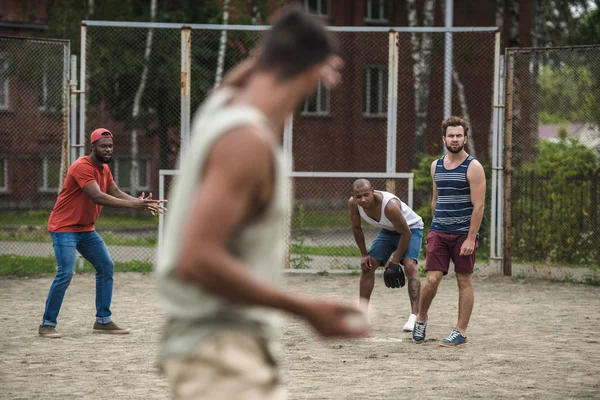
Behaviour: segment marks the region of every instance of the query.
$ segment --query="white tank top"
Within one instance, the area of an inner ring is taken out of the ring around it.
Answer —
[[[163,245],[157,259],[156,273],[160,292],[160,301],[168,316],[163,355],[179,355],[192,353],[202,338],[216,331],[227,329],[243,330],[265,339],[270,339],[279,325],[279,313],[269,309],[235,305],[204,291],[196,284],[182,280],[173,273],[179,259],[182,232],[181,227],[189,220],[191,200],[202,175],[204,162],[217,139],[234,128],[241,126],[256,126],[269,135],[273,150],[275,179],[272,199],[260,217],[237,231],[226,247],[258,278],[268,281],[277,281],[285,260],[285,248],[288,231],[286,223],[289,217],[290,192],[288,179],[285,173],[282,147],[277,144],[272,136],[272,129],[263,114],[255,108],[245,105],[228,105],[235,92],[232,88],[222,88],[213,94],[205,103],[194,118],[189,146],[180,163],[181,174],[175,177],[174,184],[168,198],[170,207],[165,216],[166,221]],[[203,221],[193,221],[199,224]]]
[[[373,192],[380,193],[382,196],[381,215],[379,221],[375,221],[367,215],[362,207],[358,206],[359,212],[362,218],[371,225],[383,229],[394,231],[396,230],[390,220],[385,216],[385,208],[387,204],[391,199],[395,199],[400,203],[402,212],[404,217],[405,218],[410,229],[423,229],[424,226],[422,218],[417,214],[406,204],[393,194],[389,192],[376,190]]]

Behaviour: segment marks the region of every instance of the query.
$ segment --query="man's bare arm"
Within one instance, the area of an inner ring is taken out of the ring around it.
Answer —
[[[351,219],[353,235],[356,243],[363,257],[369,254],[366,248],[365,239],[364,233],[362,228],[361,219],[357,205],[353,198],[350,198],[348,202],[348,206],[350,218]]]
[[[394,200],[388,202],[384,211],[386,216],[392,223],[397,232],[401,234],[397,249],[393,254],[390,261],[395,264],[399,264],[407,250],[412,236],[409,226],[402,212],[400,203]]]
[[[434,160],[431,165],[430,170],[431,175],[432,179],[433,188],[432,197],[431,207],[432,213],[432,219],[435,214],[435,210],[437,202],[438,196],[438,192],[434,177],[437,163],[437,160]]]
[[[468,236],[469,240],[475,240],[477,232],[479,231],[483,218],[484,212],[486,188],[485,172],[482,166],[477,160],[473,160],[470,164],[467,173],[467,179],[470,185],[471,199],[474,208],[471,217],[470,226]]]
[[[161,212],[165,209],[160,204],[165,201],[140,199],[129,196],[131,199],[121,199],[106,193],[102,192],[97,182],[93,182],[88,184],[82,188],[83,192],[95,203],[99,205],[117,208],[130,208],[144,211]]]
[[[107,190],[107,194],[108,194],[119,199],[128,200],[132,200],[137,198],[135,197],[134,197],[120,190],[120,188],[115,184],[113,184],[109,186]]]

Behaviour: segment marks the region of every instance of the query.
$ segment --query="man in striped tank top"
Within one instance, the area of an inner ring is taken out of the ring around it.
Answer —
[[[426,277],[420,297],[419,310],[413,334],[413,341],[418,344],[424,343],[429,309],[442,277],[448,273],[450,259],[453,262],[459,291],[459,301],[458,320],[456,326],[439,345],[448,347],[462,345],[467,343],[466,331],[473,307],[474,299],[472,284],[472,277],[475,261],[475,255],[478,245],[478,233],[483,217],[486,187],[485,174],[482,165],[463,149],[467,141],[468,125],[463,118],[452,116],[442,123],[442,139],[449,153],[432,163],[431,172],[433,183],[432,214],[433,218],[427,238]]]
[[[405,282],[405,276],[401,265],[403,265],[408,279],[408,292],[411,305],[411,313],[408,320],[402,330],[412,332],[417,316],[420,288],[417,266],[422,242],[423,226],[423,220],[411,208],[392,193],[375,190],[367,179],[357,179],[353,185],[353,196],[349,199],[348,204],[355,241],[361,252],[361,272],[359,291],[359,295],[362,302],[368,304],[374,285],[374,274],[376,269],[390,261],[384,273],[384,280],[387,287],[396,288],[404,286]],[[381,229],[367,252],[364,235],[361,224],[361,218],[371,225]]]

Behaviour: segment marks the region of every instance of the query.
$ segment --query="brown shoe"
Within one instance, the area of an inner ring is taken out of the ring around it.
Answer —
[[[43,337],[50,338],[60,338],[61,334],[57,332],[54,326],[45,325],[40,325],[38,331],[39,335]]]
[[[94,323],[93,329],[93,333],[108,334],[129,334],[129,330],[127,329],[122,329],[115,324],[113,321],[110,322],[106,324],[101,324],[97,322]]]

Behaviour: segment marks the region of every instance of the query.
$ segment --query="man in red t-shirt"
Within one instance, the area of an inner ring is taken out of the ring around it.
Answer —
[[[49,218],[48,225],[58,266],[57,274],[50,288],[41,325],[38,330],[41,337],[56,338],[61,336],[56,330],[57,319],[64,296],[75,271],[76,250],[96,268],[96,321],[93,328],[93,333],[128,334],[129,330],[120,328],[112,321],[110,309],[113,285],[114,265],[104,241],[95,230],[95,225],[103,206],[151,211],[153,215],[157,212],[161,213],[166,209],[162,205],[166,200],[154,200],[151,193],[144,199],[144,192],[140,198],[133,197],[121,191],[115,183],[108,164],[112,161],[113,143],[113,134],[106,129],[100,128],[93,131],[90,137],[91,149],[89,156],[80,157],[70,167],[57,200]]]

